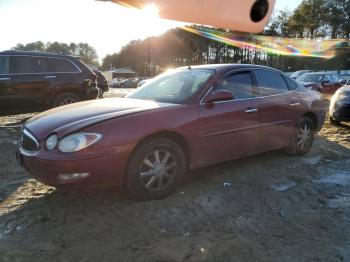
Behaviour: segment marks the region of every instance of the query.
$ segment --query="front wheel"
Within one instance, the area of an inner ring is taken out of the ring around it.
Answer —
[[[164,138],[149,141],[138,147],[131,157],[128,167],[126,177],[126,186],[131,195],[139,199],[161,199],[171,194],[181,182],[186,172],[186,161],[184,153],[181,147],[171,140]]]
[[[314,131],[315,129],[313,121],[309,118],[308,117],[304,117],[299,120],[299,121],[296,127],[294,135],[290,144],[286,151],[290,154],[294,155],[298,155],[301,156],[307,154],[310,150],[313,144],[315,133]]]

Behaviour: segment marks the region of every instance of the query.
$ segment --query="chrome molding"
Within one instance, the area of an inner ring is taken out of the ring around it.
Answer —
[[[39,150],[40,146],[38,141],[37,140],[27,129],[23,129],[23,134],[24,134],[34,141],[36,145],[38,150]],[[28,151],[22,148],[22,146],[23,136],[22,139],[21,144],[19,149],[22,154],[26,156],[31,156],[35,155],[38,151]]]

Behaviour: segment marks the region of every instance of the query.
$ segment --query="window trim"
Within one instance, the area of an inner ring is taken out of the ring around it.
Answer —
[[[232,75],[241,73],[245,72],[249,73],[252,81],[253,88],[256,93],[257,89],[255,78],[253,74],[252,73],[252,68],[238,68],[240,69],[235,69],[228,72],[223,75],[212,84],[212,85],[202,98],[199,103],[201,105],[206,105],[203,102],[205,99],[209,94],[215,87],[216,84],[223,79]],[[234,99],[226,101],[222,101],[214,102],[214,104],[225,103],[239,101],[254,99],[259,98],[258,96],[256,97],[240,99]]]
[[[288,85],[284,77],[280,72],[263,68],[262,69],[258,68],[259,69],[254,69],[253,68],[252,73],[255,79],[256,83],[256,85],[260,91],[260,97],[270,97],[278,95],[283,95],[297,90],[299,88],[297,88],[294,90],[290,90]],[[285,83],[287,88],[286,92],[282,92],[278,94],[270,95],[263,95],[261,88],[258,84],[258,82],[255,75],[254,70],[259,70],[266,71],[274,73],[278,75],[282,78]]]
[[[222,79],[223,78],[231,74],[238,73],[244,71],[250,71],[251,76],[253,81],[254,87],[259,89],[260,90],[259,86],[257,85],[257,81],[255,75],[253,71],[256,70],[261,70],[273,72],[279,74],[280,74],[284,81],[285,81],[282,74],[280,72],[268,69],[269,68],[239,68],[241,69],[236,69],[225,74],[216,81],[208,90],[200,101],[199,105],[205,105],[207,104],[203,102],[205,99],[214,88],[216,83]],[[231,102],[242,101],[257,99],[261,99],[271,97],[279,96],[291,93],[294,93],[298,91],[299,87],[297,83],[297,88],[294,90],[289,90],[289,87],[287,91],[287,92],[272,95],[262,96],[261,91],[259,96],[251,98],[240,99],[225,101],[220,101],[212,103],[214,104],[218,104]],[[286,82],[287,88],[288,86]]]
[[[34,75],[53,74],[77,74],[82,73],[82,71],[79,66],[75,65],[77,64],[75,63],[69,59],[60,57],[45,56],[29,55],[17,55],[0,54],[0,56],[9,56],[10,70],[9,74],[0,74],[1,75],[14,75],[12,76],[21,75]],[[57,59],[65,60],[67,61],[74,65],[78,70],[79,71],[73,72],[50,72],[32,73],[12,73],[11,71],[12,57],[28,57],[35,58],[40,57],[38,58]]]

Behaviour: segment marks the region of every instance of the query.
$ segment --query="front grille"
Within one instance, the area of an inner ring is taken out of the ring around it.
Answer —
[[[28,152],[35,152],[39,150],[39,145],[36,139],[30,132],[25,129],[24,129],[22,134],[22,138],[21,147],[22,149]]]

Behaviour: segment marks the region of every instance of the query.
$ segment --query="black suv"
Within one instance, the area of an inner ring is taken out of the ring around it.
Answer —
[[[0,103],[1,109],[8,105],[18,107],[25,104],[30,106],[40,104],[45,106],[54,107],[72,103],[84,100],[95,99],[98,95],[98,90],[96,84],[96,76],[89,68],[77,58],[72,56],[67,56],[48,53],[13,51],[0,52]]]

